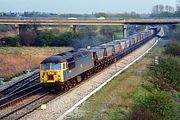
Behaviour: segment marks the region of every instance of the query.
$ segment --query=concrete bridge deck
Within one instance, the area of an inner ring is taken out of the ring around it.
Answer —
[[[126,25],[130,24],[139,25],[157,25],[170,24],[175,25],[180,24],[180,19],[104,19],[100,20],[96,19],[63,19],[49,20],[31,19],[26,19],[22,20],[16,19],[0,19],[0,24],[12,24],[21,25],[26,24],[49,25]]]

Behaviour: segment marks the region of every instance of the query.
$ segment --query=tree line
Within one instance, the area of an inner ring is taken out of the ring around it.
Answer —
[[[175,11],[175,8],[169,5],[160,5],[162,4],[153,6],[152,11],[149,17],[152,18],[167,18],[180,17],[180,9],[177,8]]]
[[[65,32],[61,32],[57,30],[46,30],[44,31],[26,31],[19,34],[19,36],[12,38],[14,37],[10,37],[2,38],[0,41],[0,45],[3,46],[35,46],[68,46],[73,38],[76,36],[72,31]]]
[[[77,26],[76,31],[75,33],[72,29],[70,29],[65,31],[57,30],[45,30],[41,31],[37,30],[33,30],[29,29],[26,31],[21,32],[17,37],[11,37],[1,38],[0,41],[0,46],[68,46],[76,48],[91,46],[93,46],[108,42],[113,40],[114,39],[120,39],[123,37],[122,34],[122,27],[120,26]],[[128,27],[129,35],[136,33],[139,31],[143,30],[145,27],[143,26],[139,27],[133,26]]]

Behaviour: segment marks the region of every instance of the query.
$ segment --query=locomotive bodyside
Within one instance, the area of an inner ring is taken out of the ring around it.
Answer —
[[[74,59],[74,64],[76,64],[72,67],[68,66],[68,68],[66,72],[67,73],[67,77],[65,78],[65,82],[66,81],[75,77],[76,76],[77,76],[88,70],[93,68],[94,67],[94,63],[93,58],[90,51],[79,51],[77,52],[72,55],[75,60]],[[70,64],[69,62],[68,64]],[[82,54],[83,53],[85,54]]]

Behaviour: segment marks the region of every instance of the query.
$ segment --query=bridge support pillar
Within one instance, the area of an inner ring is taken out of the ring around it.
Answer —
[[[19,34],[23,32],[28,31],[26,30],[30,27],[29,26],[24,24],[25,25],[18,25],[17,29],[18,33]]]
[[[173,30],[176,30],[177,26],[176,25],[172,25]]]
[[[76,25],[71,25],[71,29],[72,29],[75,34],[76,32]]]
[[[23,32],[27,30],[25,26],[26,25],[15,25],[16,29],[18,35]]]
[[[16,32],[18,36],[19,34],[19,25],[15,24]]]
[[[127,36],[127,25],[123,25],[123,38],[126,38]]]
[[[34,25],[24,24],[20,25],[22,24],[17,25],[16,23],[15,27],[17,32],[17,36],[18,35],[23,32],[27,31],[29,29],[32,31],[37,31],[39,26],[41,25]]]

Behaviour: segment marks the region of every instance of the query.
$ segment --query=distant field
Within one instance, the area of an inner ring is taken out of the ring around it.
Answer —
[[[61,52],[71,50],[69,49],[73,49],[69,47],[0,47],[0,77],[7,77],[15,74],[20,73],[27,70],[27,69],[38,68],[39,64],[42,60],[48,56],[53,55],[53,54]]]
[[[10,32],[0,32],[0,38],[9,37],[13,37],[17,36],[17,33],[14,31]]]

